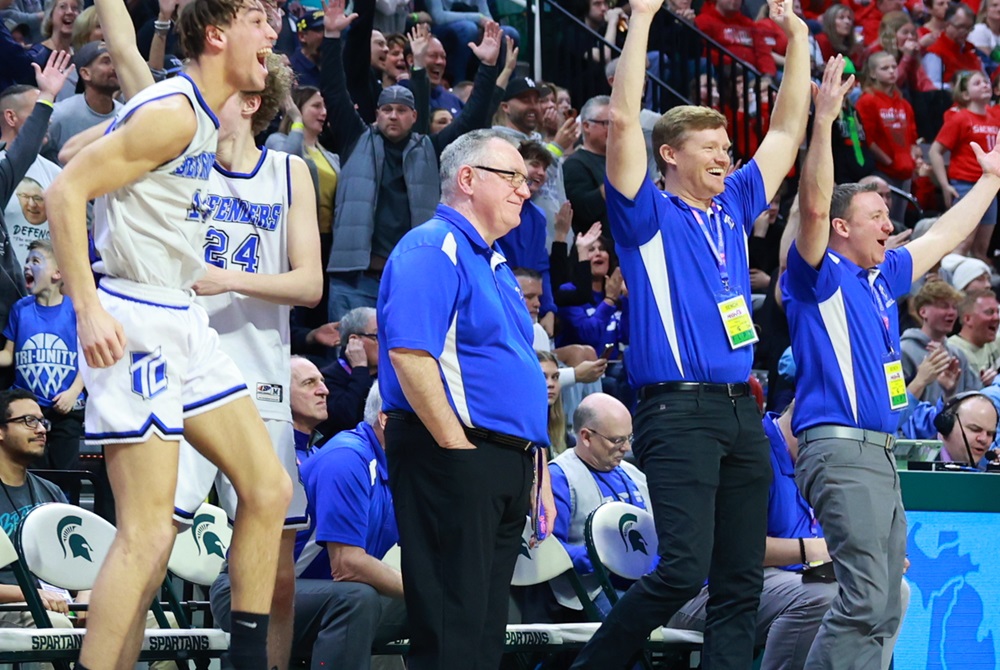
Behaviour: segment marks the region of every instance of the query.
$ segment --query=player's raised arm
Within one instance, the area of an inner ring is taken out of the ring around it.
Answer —
[[[154,83],[154,79],[147,63],[142,57],[137,47],[135,29],[123,0],[95,0],[95,4],[106,43],[126,99],[130,98],[140,91]]]

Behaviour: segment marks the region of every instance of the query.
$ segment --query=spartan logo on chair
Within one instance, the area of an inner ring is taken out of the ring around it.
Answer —
[[[64,553],[64,558],[67,557],[67,549],[71,553],[73,558],[81,557],[89,562],[93,562],[91,554],[92,549],[86,539],[78,530],[82,524],[82,518],[70,515],[63,518],[57,525],[57,534]]]
[[[648,555],[646,547],[646,542],[639,530],[633,527],[637,522],[639,518],[634,514],[628,513],[622,515],[619,521],[618,526],[620,535],[626,548],[632,551],[638,551]]]
[[[526,541],[522,535],[519,551],[519,554],[524,556],[526,559],[531,560],[530,549],[527,541]]]
[[[192,533],[200,556],[203,546],[206,554],[210,555],[214,554],[220,558],[225,559],[225,554],[226,548],[217,534],[211,529],[214,519],[212,515],[205,514],[195,516],[193,523],[193,528]]]

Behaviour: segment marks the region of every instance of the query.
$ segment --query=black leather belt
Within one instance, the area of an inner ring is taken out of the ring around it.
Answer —
[[[529,440],[478,427],[467,427],[463,426],[466,436],[471,439],[481,440],[498,446],[526,453],[530,453],[535,446],[541,446]],[[391,410],[385,413],[390,418],[400,420],[412,424],[424,426],[422,422],[416,414],[399,410]]]
[[[717,383],[689,382],[667,382],[647,385],[640,388],[638,394],[641,401],[658,395],[677,392],[688,393],[705,393],[725,395],[730,398],[742,397],[750,394],[749,384],[745,382],[725,384]]]

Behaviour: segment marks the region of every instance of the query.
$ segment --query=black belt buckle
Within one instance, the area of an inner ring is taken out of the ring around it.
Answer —
[[[471,427],[465,427],[465,431],[468,436],[483,440],[499,446],[527,453],[531,451],[534,446],[532,441],[481,428]]]

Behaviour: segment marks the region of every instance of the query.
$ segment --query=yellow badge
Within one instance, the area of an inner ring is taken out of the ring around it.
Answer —
[[[731,348],[735,349],[756,343],[758,338],[751,316],[743,295],[738,295],[731,297],[727,297],[721,300],[717,304]]]
[[[896,360],[884,364],[884,370],[886,379],[890,405],[891,410],[895,411],[903,409],[908,405],[906,388],[901,361]]]

